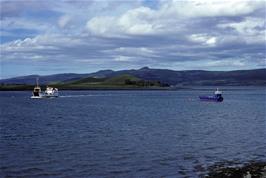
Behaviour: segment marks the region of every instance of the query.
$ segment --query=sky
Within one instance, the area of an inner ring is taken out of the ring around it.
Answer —
[[[88,73],[108,69],[116,70],[127,69],[136,69],[146,66],[153,68],[158,68],[178,70],[217,70],[221,71],[263,68],[266,68],[266,25],[265,21],[266,15],[266,0],[168,0],[42,0],[0,0],[1,6],[0,30],[1,46],[1,79],[6,78],[34,74],[46,75],[60,73]]]

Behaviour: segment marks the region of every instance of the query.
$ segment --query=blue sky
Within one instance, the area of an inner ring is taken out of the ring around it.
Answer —
[[[0,0],[1,6],[1,78],[5,78],[24,75],[37,74],[45,75],[59,73],[90,73],[98,70],[109,69],[117,70],[124,69],[140,68],[146,66],[153,68],[164,68],[178,70],[229,70],[266,68],[265,23],[266,0],[254,0],[250,1],[242,0],[152,0],[117,1],[107,0],[74,0]]]

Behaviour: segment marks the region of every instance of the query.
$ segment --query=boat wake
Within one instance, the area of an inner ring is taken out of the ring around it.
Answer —
[[[115,96],[112,94],[86,94],[82,95],[60,95],[60,98],[64,98],[77,97],[93,97],[96,96],[94,97],[98,96],[96,97],[100,96],[104,96],[102,97],[109,96]]]
[[[93,96],[95,95],[62,95],[64,96],[60,95],[60,98],[64,98],[73,97],[82,97]]]

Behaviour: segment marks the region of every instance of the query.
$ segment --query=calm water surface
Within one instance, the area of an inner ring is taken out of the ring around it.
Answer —
[[[31,92],[0,92],[1,115],[0,124],[0,177],[91,177],[95,178],[122,177],[200,177],[206,173],[206,168],[218,162],[229,161],[244,162],[252,160],[266,160],[266,97],[265,88],[239,89],[229,90],[224,91],[225,100],[221,103],[199,102],[197,96],[204,94],[209,94],[213,91],[202,90],[166,91],[61,91],[61,97],[56,99],[46,99],[36,100],[30,99]]]

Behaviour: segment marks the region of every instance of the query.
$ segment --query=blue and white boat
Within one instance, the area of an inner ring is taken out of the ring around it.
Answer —
[[[199,96],[200,100],[203,101],[207,101],[222,102],[223,101],[222,92],[223,91],[219,91],[218,87],[216,91],[215,91],[213,96]]]

